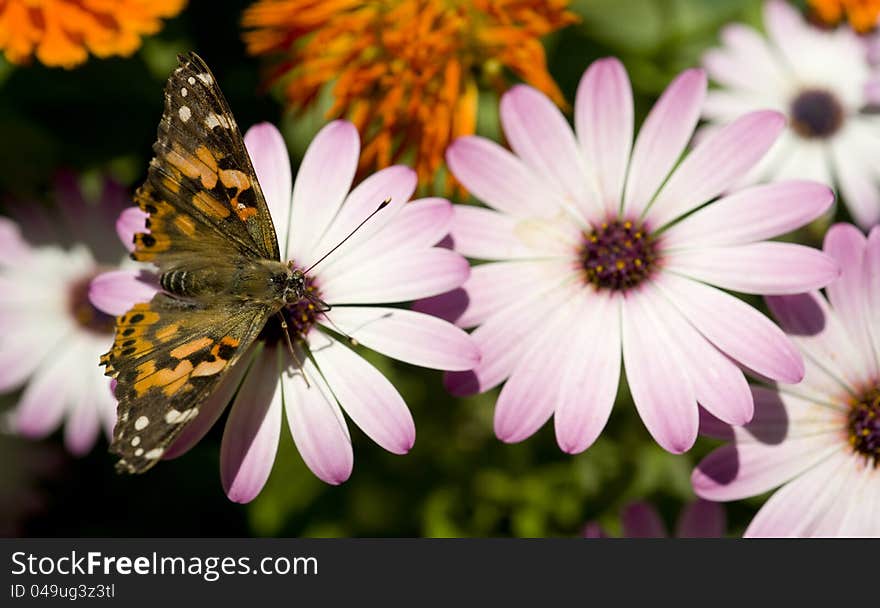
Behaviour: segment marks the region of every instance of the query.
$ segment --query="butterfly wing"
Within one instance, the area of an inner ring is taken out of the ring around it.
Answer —
[[[101,360],[107,374],[117,379],[116,395],[118,402],[117,419],[110,451],[120,456],[117,470],[140,474],[156,464],[170,444],[198,413],[201,404],[214,390],[225,375],[248,349],[262,329],[272,311],[263,305],[242,303],[207,307],[159,293],[148,303],[138,304],[118,318],[114,346]]]
[[[168,79],[165,91],[165,107],[146,182],[135,195],[135,201],[141,209],[149,214],[148,223],[149,232],[136,234],[133,259],[155,263],[163,270],[172,265],[181,267],[180,258],[187,260],[209,251],[279,260],[280,256],[276,235],[269,211],[239,130],[226,101],[207,65],[194,53],[178,57],[179,65]]]

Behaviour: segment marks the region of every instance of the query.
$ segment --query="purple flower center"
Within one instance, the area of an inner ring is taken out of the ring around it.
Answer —
[[[861,396],[850,401],[850,410],[848,418],[849,443],[857,453],[864,455],[868,460],[873,460],[874,466],[880,465],[880,388],[874,388]]]
[[[111,335],[114,331],[115,317],[107,314],[96,308],[89,299],[89,287],[92,279],[100,273],[96,272],[79,279],[70,285],[68,295],[68,307],[71,315],[79,326],[94,333]]]
[[[591,233],[584,232],[584,240],[579,257],[585,276],[586,282],[593,284],[597,287],[615,290],[625,290],[635,287],[651,275],[656,267],[656,243],[644,226],[629,220],[615,219],[594,227]]]
[[[792,127],[801,136],[807,138],[827,138],[839,130],[843,123],[844,115],[843,107],[834,95],[827,91],[819,89],[809,89],[803,91],[795,97],[791,104],[790,113]]]
[[[322,312],[321,307],[321,293],[315,282],[314,277],[305,275],[305,292],[308,297],[304,297],[297,301],[282,308],[280,312],[287,325],[291,341],[295,344],[304,340]],[[269,320],[260,337],[270,343],[283,341],[284,339],[281,323]]]

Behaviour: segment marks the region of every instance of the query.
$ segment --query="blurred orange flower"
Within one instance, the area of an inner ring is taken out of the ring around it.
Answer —
[[[361,159],[362,170],[380,168],[408,158],[410,152],[421,183],[429,183],[442,162],[445,149],[454,137],[475,132],[478,102],[477,77],[502,91],[505,87],[504,68],[549,95],[557,104],[564,105],[563,95],[548,72],[544,50],[539,38],[576,21],[575,15],[567,10],[568,0],[261,0],[244,12],[245,44],[253,55],[269,54],[280,58],[270,82],[286,76],[284,91],[289,105],[299,110],[314,102],[325,85],[331,83],[335,102],[327,117],[347,117],[356,124],[365,143]]]
[[[807,0],[816,18],[829,25],[835,25],[847,19],[854,30],[861,33],[868,32],[877,26],[880,15],[880,0]]]
[[[162,26],[161,19],[177,15],[182,9],[187,0],[0,0],[0,47],[9,61],[19,64],[28,62],[33,55],[44,65],[71,68],[84,62],[90,52],[99,58],[116,55],[129,56],[141,46],[141,36],[156,33]]]

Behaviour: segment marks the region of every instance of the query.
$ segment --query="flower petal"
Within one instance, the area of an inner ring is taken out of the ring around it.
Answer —
[[[652,305],[681,350],[685,370],[692,383],[697,401],[712,414],[727,423],[741,425],[751,420],[754,410],[752,395],[744,375],[739,368],[696,330],[678,310],[663,297],[652,299]]]
[[[117,220],[115,225],[117,233],[122,243],[130,252],[135,250],[134,237],[136,233],[140,233],[149,232],[146,226],[146,221],[149,215],[137,207],[130,207],[122,211]]]
[[[668,273],[663,273],[657,282],[669,298],[690,322],[711,342],[720,350],[745,366],[767,378],[795,385],[802,380],[805,372],[803,358],[798,350],[779,328],[759,312],[740,300],[712,287]]]
[[[715,502],[698,499],[686,507],[682,512],[676,528],[678,538],[720,538],[724,536],[726,531],[726,516],[723,506]]]
[[[348,255],[354,251],[355,259],[359,259],[358,251],[363,244],[368,244],[375,238],[384,238],[387,230],[393,230],[391,227],[416,189],[417,177],[414,171],[407,167],[395,165],[376,172],[359,184],[348,196],[324,234],[302,262],[301,266],[309,266],[345,241],[321,266],[321,272],[327,272],[332,266],[348,266],[352,263]],[[385,208],[379,211],[366,224],[362,223],[387,200],[391,201]],[[390,238],[396,238],[396,230],[390,234]]]
[[[563,364],[554,416],[555,435],[560,449],[571,454],[580,453],[593,444],[605,426],[610,415],[618,389],[621,367],[620,298],[597,295],[584,298],[581,310],[567,330],[566,343],[567,348],[557,347],[567,353]]]
[[[847,476],[843,471],[849,463],[847,458],[842,454],[835,454],[787,484],[773,495],[764,505],[752,521],[744,534],[745,537],[787,537],[810,536],[810,529],[830,506],[835,499],[839,500],[837,489]]]
[[[264,351],[257,355],[236,397],[229,414],[223,436],[220,458],[221,480],[228,498],[233,502],[244,503],[250,502],[259,494],[268,478],[274,463],[280,437],[282,409],[282,393],[280,389],[279,352],[276,348],[266,347]]]
[[[547,202],[548,195],[547,189],[529,167],[514,155],[493,141],[477,136],[467,136],[456,139],[448,149],[446,153],[447,164],[454,175],[474,196],[491,207],[509,214],[522,217],[539,216],[556,209]]]
[[[539,429],[550,418],[558,401],[562,371],[569,356],[571,326],[578,321],[580,307],[569,301],[561,306],[551,324],[543,328],[538,338],[530,342],[530,346],[521,352],[497,400],[494,415],[494,428],[496,436],[504,442],[513,443],[526,439]]]
[[[873,154],[866,158],[864,153],[853,141],[853,137],[842,137],[834,141],[831,148],[834,168],[842,197],[857,224],[866,229],[880,223],[880,185],[876,176],[876,168],[872,163]],[[874,127],[867,127],[873,135]]]
[[[0,265],[5,265],[10,266],[15,264],[19,264],[30,254],[30,248],[27,243],[22,237],[20,228],[16,223],[9,219],[4,217],[0,217]]]
[[[290,160],[286,144],[279,130],[272,123],[264,122],[255,125],[248,129],[244,137],[244,142],[253,165],[260,187],[264,196],[278,237],[280,251],[286,252],[292,201],[292,178]]]
[[[624,510],[621,517],[623,530],[623,534],[625,538],[666,538],[668,535],[665,527],[657,511],[651,506],[642,502],[637,502],[627,505]]]
[[[776,111],[758,111],[747,114],[707,136],[682,162],[672,174],[648,210],[647,217],[652,226],[660,227],[719,195],[741,178],[761,160],[785,128],[785,116]]]
[[[654,303],[661,295],[652,289],[637,293],[627,292],[622,308],[623,358],[630,390],[637,409],[648,430],[661,447],[673,453],[682,453],[691,448],[698,434],[699,418],[696,398],[691,380],[685,370],[681,353],[662,318],[656,316]]]
[[[858,349],[858,366],[862,369],[867,369],[874,365],[874,361],[870,337],[870,325],[865,286],[865,256],[867,240],[857,228],[847,224],[836,224],[830,228],[826,234],[823,248],[825,252],[837,261],[841,269],[841,274],[839,279],[827,287],[827,294],[832,307],[846,328],[849,336]]]
[[[414,302],[413,310],[437,316],[464,328],[474,327],[481,324],[491,315],[521,300],[524,294],[539,295],[559,285],[564,278],[571,276],[572,270],[566,265],[551,261],[513,261],[482,264],[472,267],[470,275],[460,288],[443,294]]]
[[[309,336],[309,348],[321,373],[344,410],[364,433],[384,449],[396,454],[404,454],[410,450],[415,440],[415,426],[408,408],[399,393],[385,376],[359,355],[336,340],[313,330]]]
[[[463,371],[472,369],[480,360],[479,351],[470,336],[450,323],[429,315],[403,309],[372,307],[334,307],[328,316],[334,323],[329,329],[341,330],[361,344],[385,355],[411,364],[434,369]]]
[[[289,426],[295,443],[305,463],[318,478],[332,485],[337,485],[349,479],[353,466],[353,450],[346,422],[332,392],[323,377],[310,359],[303,357],[303,370],[309,380],[308,386],[300,374],[286,370],[282,377],[282,381],[285,398],[285,409]]]
[[[535,306],[540,306],[542,310],[555,310],[571,298],[582,297],[574,290],[563,287],[548,291],[525,296],[516,303],[490,316],[471,335],[482,355],[480,363],[469,372],[448,372],[444,378],[444,385],[449,392],[456,396],[463,396],[485,392],[503,382],[511,373],[517,362],[523,359],[523,355],[541,334],[542,328],[522,320],[528,318]]]
[[[775,237],[796,229],[818,218],[829,209],[834,200],[833,190],[818,182],[793,180],[750,187],[724,197],[692,214],[670,228],[664,235],[669,247],[725,246],[751,243]]]
[[[314,250],[343,203],[349,190],[356,171],[360,148],[358,132],[352,123],[336,120],[323,127],[309,145],[299,169],[293,189],[290,228],[286,258],[308,265],[322,254]],[[375,204],[381,202],[381,197]]]
[[[34,324],[21,325],[9,328],[0,338],[0,391],[7,391],[21,386],[49,354],[55,352],[58,344],[64,344],[70,331],[64,324],[56,323],[47,323],[42,325]]]
[[[668,86],[645,119],[635,143],[630,163],[625,193],[624,216],[641,216],[683,152],[693,133],[700,116],[700,111],[706,92],[707,85],[705,73],[701,70],[691,69],[683,72]]]
[[[541,257],[541,253],[530,248],[517,236],[516,231],[519,221],[513,216],[474,206],[456,205],[450,233],[453,249],[466,257],[484,260],[502,260]]]
[[[402,256],[395,253],[367,261],[361,264],[351,264],[343,268],[337,264],[320,275],[320,285],[324,300],[334,305],[384,303],[408,301],[443,293],[461,286],[469,276],[470,268],[466,260],[458,254],[446,249],[433,248],[422,250],[416,250]]]
[[[633,102],[631,85],[624,67],[617,58],[607,58],[593,62],[584,74],[577,90],[575,106],[575,121],[576,131],[587,166],[595,172],[602,205],[607,213],[618,213],[621,209],[623,188],[633,140]]]
[[[155,281],[155,276],[144,271],[132,270],[117,270],[100,274],[91,281],[89,288],[89,300],[97,308],[108,315],[117,316],[122,315],[138,303],[149,302],[159,290],[158,286]]]
[[[601,210],[594,198],[596,193],[588,192],[582,156],[571,128],[557,107],[542,93],[527,85],[515,85],[501,98],[500,111],[503,130],[514,152],[539,175],[544,176],[555,186],[555,190],[579,208],[586,220],[594,216]]]
[[[761,242],[743,245],[722,247],[703,247],[668,253],[664,257],[665,269],[691,278],[727,289],[746,293],[774,295],[802,293],[826,286],[839,276],[840,270],[834,259],[818,250],[798,244],[775,242]]]

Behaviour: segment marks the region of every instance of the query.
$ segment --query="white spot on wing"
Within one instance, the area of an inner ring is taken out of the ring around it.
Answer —
[[[143,455],[144,451],[143,448],[138,448],[135,452],[135,456],[139,456]]]
[[[183,106],[179,108],[178,114],[183,122],[187,122],[191,116],[191,112],[190,108],[186,106]]]
[[[209,73],[202,73],[197,75],[198,78],[206,85],[210,86],[213,82],[213,80]]]
[[[226,116],[221,115],[214,113],[209,113],[205,120],[205,124],[208,129],[212,129],[218,126],[222,127],[226,129],[230,128],[230,123]]]
[[[141,440],[139,436],[135,436],[131,441],[131,445],[132,447],[136,447],[140,444]]]
[[[149,423],[149,419],[145,416],[140,416],[135,422],[134,426],[136,430],[140,431],[147,427]]]
[[[190,85],[194,85],[195,83],[196,82],[194,77],[189,77],[188,80],[187,80]]]
[[[158,459],[163,455],[165,449],[159,448],[155,448],[147,452],[144,456],[145,458],[153,460]]]
[[[180,92],[182,97],[186,97],[188,95],[188,91],[187,88],[183,87],[182,87]]]

